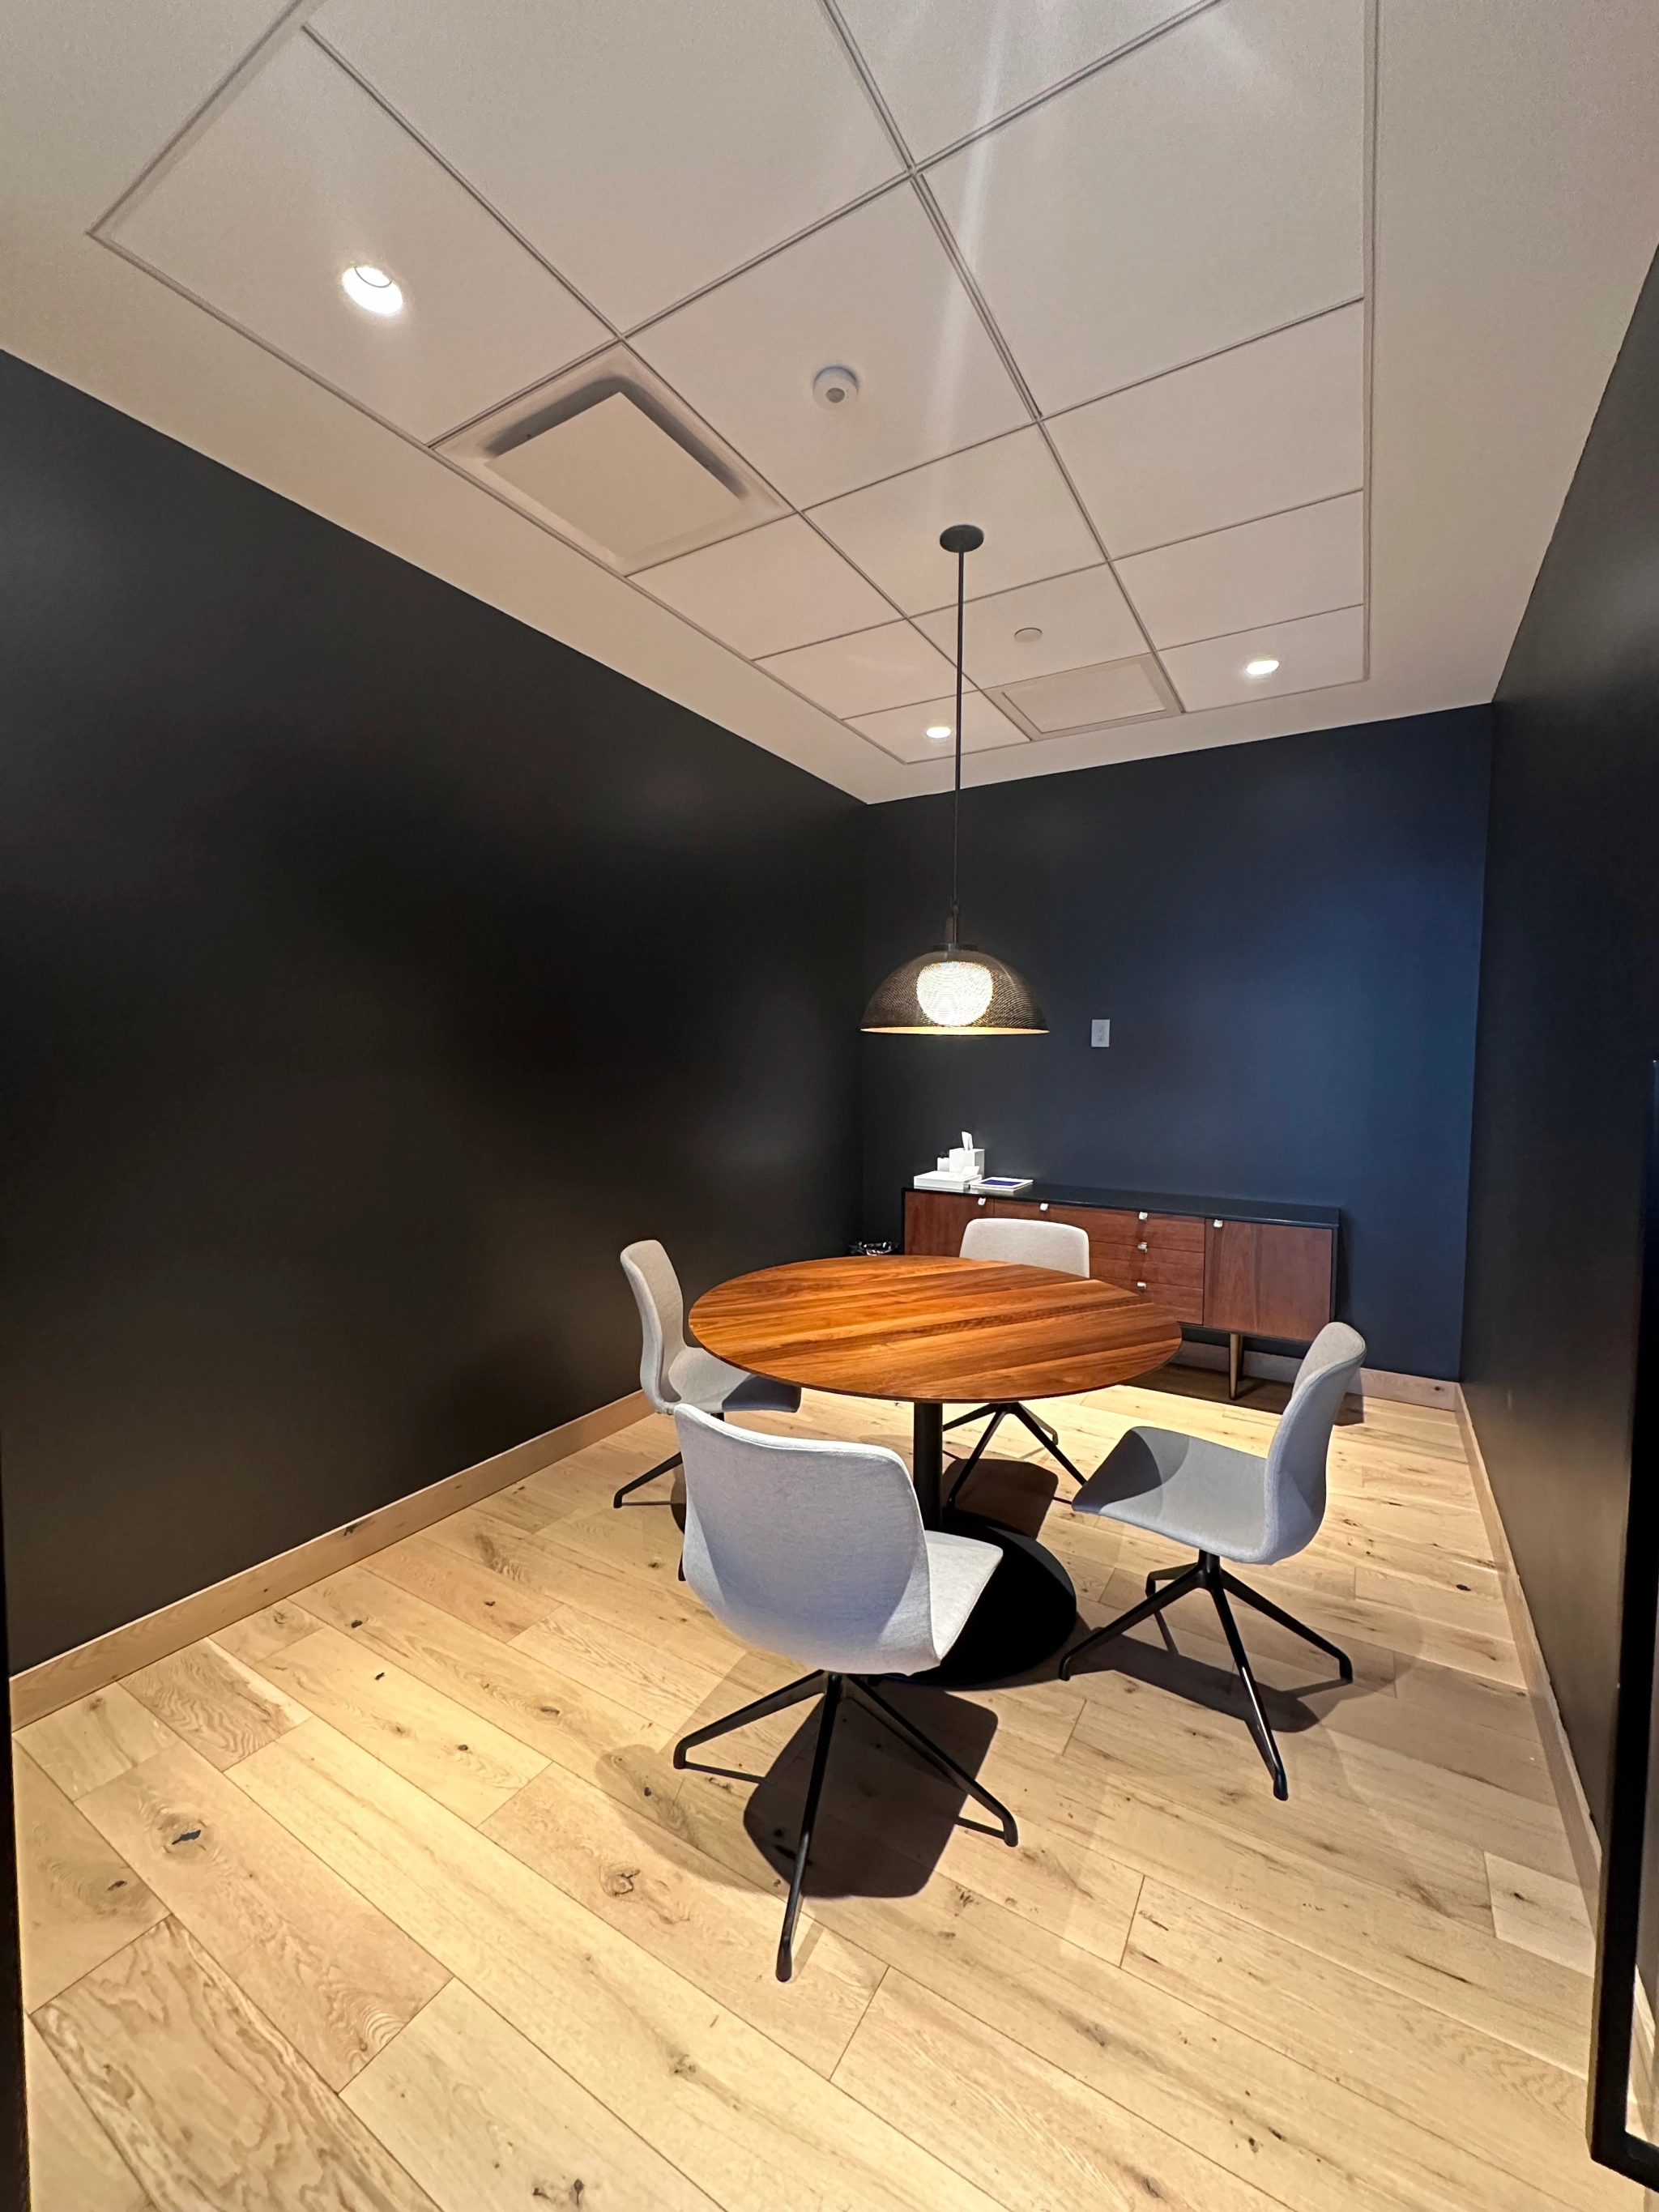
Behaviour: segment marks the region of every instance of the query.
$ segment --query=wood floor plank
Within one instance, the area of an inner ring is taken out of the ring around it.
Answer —
[[[172,1747],[91,1793],[82,1803],[87,1818],[331,2087],[342,2088],[447,1982],[448,1974],[199,1754],[177,1741]]]
[[[258,1672],[210,1638],[204,1639],[128,1677],[125,1686],[149,1711],[216,1766],[226,1768],[307,1719],[307,1712]]]
[[[1232,2027],[1149,1985],[1026,1924],[956,1884],[934,1882],[915,1898],[819,1898],[813,1909],[823,1921],[890,1961],[890,1967],[1024,2048],[1033,2057],[1080,2081],[1237,2177],[1300,2212],[1515,2212],[1513,2179]],[[722,1791],[722,1783],[693,1776],[684,1793]]]
[[[1495,1931],[1499,1939],[1588,1976],[1595,1972],[1595,1941],[1582,1891],[1576,1879],[1562,1879],[1488,1851],[1486,1860]]]
[[[69,2078],[143,2184],[155,2212],[434,2212],[431,2202],[176,1923],[167,1919],[41,2009],[38,2025]]]
[[[403,1667],[416,1677],[574,1772],[600,1780],[620,1753],[659,1745],[665,1734],[623,1704],[592,1690],[403,1589],[365,1567],[354,1567],[330,1577],[307,1593],[308,1602],[326,1622]]]
[[[330,1626],[270,1656],[267,1662],[277,1683],[313,1711],[466,1820],[479,1823],[544,1768],[547,1759],[498,1726]]]
[[[447,1612],[470,1626],[505,1643],[545,1616],[552,1605],[491,1571],[463,1558],[428,1531],[422,1531],[372,1556],[368,1563],[380,1578]]]
[[[26,2010],[31,2012],[162,1919],[166,1907],[25,1752],[15,1750],[14,1762],[23,1994]]]
[[[257,1670],[266,1657],[310,1634],[321,1624],[300,1602],[286,1598],[216,1632],[214,1640],[221,1648]]]
[[[32,2021],[24,2021],[31,2212],[154,2212],[148,2197],[80,2097]]]
[[[244,1786],[512,2024],[730,2212],[776,2212],[780,2204],[811,2206],[818,2212],[988,2212],[992,2200],[796,2059],[325,1725],[319,1721],[250,1759],[238,1776]]]
[[[811,1967],[788,1985],[777,1982],[774,1963],[781,1912],[769,1890],[734,1879],[665,1823],[636,1813],[562,1770],[550,1768],[483,1825],[483,1832],[561,1891],[826,2076],[832,2072],[881,1978],[884,1963],[824,1929],[811,1935],[810,1907],[797,1941]]]
[[[889,1976],[836,2073],[837,2082],[1003,2203],[1053,2212],[1143,2212],[1152,2204],[1167,2212],[1277,2212],[1276,2202],[1064,2072],[1043,2064],[1017,2043],[898,1973]]]
[[[1420,2126],[1456,2142],[1510,2175],[1516,2186],[1531,2183],[1581,2212],[1635,2212],[1640,2194],[1590,2160],[1584,2140],[1584,2087],[1577,2075],[1524,2056],[1416,2001],[1380,1990],[1364,1978],[1156,1881],[1145,1886],[1124,1959],[1125,1969]]]
[[[81,1699],[17,1732],[15,1740],[72,1801],[176,1742],[174,1734],[118,1682]]]
[[[344,2101],[423,2187],[441,2212],[534,2212],[534,2208],[565,2206],[584,2212],[720,2212],[713,2201],[555,2063],[459,1982],[452,1982],[345,2093]]]
[[[665,1735],[684,1731],[690,1717],[710,1698],[721,1679],[720,1671],[665,1649],[659,1642],[635,1635],[575,1603],[562,1602],[547,1617],[514,1640],[514,1648],[545,1667],[617,1700],[654,1724]]]

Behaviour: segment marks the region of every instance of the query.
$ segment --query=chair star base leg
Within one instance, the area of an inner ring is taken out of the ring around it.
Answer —
[[[621,1508],[629,1496],[656,1478],[682,1466],[681,1454],[678,1453],[623,1485],[614,1495],[613,1508]]]

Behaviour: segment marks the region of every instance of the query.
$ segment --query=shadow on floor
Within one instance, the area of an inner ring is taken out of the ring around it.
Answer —
[[[804,1888],[809,1896],[903,1897],[923,1889],[960,1820],[997,1833],[988,1815],[857,1701],[848,1698],[838,1715],[820,1820],[816,1832]],[[817,1705],[752,1792],[744,1810],[744,1826],[763,1858],[787,1881],[791,1873],[817,1728]],[[977,1774],[997,1729],[996,1716],[985,1708],[942,1692],[889,1684],[884,1693],[970,1773]]]

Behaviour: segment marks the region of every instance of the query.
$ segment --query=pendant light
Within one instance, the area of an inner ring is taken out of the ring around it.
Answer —
[[[984,544],[984,532],[974,524],[957,524],[941,533],[940,546],[957,557],[957,632],[956,660],[955,769],[951,823],[951,890],[945,944],[896,969],[876,990],[866,1008],[860,1028],[866,1032],[967,1036],[1046,1034],[1047,1025],[1025,981],[1005,963],[960,941],[958,886],[959,830],[963,753],[963,650],[966,556]]]

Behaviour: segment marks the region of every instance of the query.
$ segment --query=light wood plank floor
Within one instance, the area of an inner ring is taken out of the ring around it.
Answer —
[[[651,1419],[21,1733],[18,1747],[38,2212],[1600,2212],[1640,2201],[1583,2150],[1589,1936],[1453,1417],[1376,1402],[1336,1432],[1330,1516],[1309,1553],[1251,1579],[1353,1653],[1354,1686],[1256,1616],[1244,1630],[1273,1697],[1292,1796],[1278,1805],[1242,1721],[1215,1620],[1200,1597],[1173,1613],[1174,1653],[1151,1627],[1083,1674],[969,1698],[908,1693],[1018,1814],[1019,1849],[956,1821],[961,1802],[854,1711],[840,1729],[793,1984],[772,1978],[781,1877],[805,1776],[799,1711],[726,1747],[757,1784],[675,1773],[672,1740],[798,1672],[732,1641],[677,1580],[678,1532],[661,1505],[612,1511],[613,1488],[669,1449],[667,1423]],[[1073,1457],[1091,1465],[1130,1421],[1148,1419],[1263,1449],[1283,1395],[1265,1385],[1232,1407],[1200,1376],[1050,1405]],[[1063,1509],[1042,1522],[1094,1622],[1134,1600],[1163,1547]],[[774,1429],[906,1441],[906,1409],[818,1397]],[[1048,1486],[1033,1454],[986,1474],[1011,1510],[1040,1511]]]

